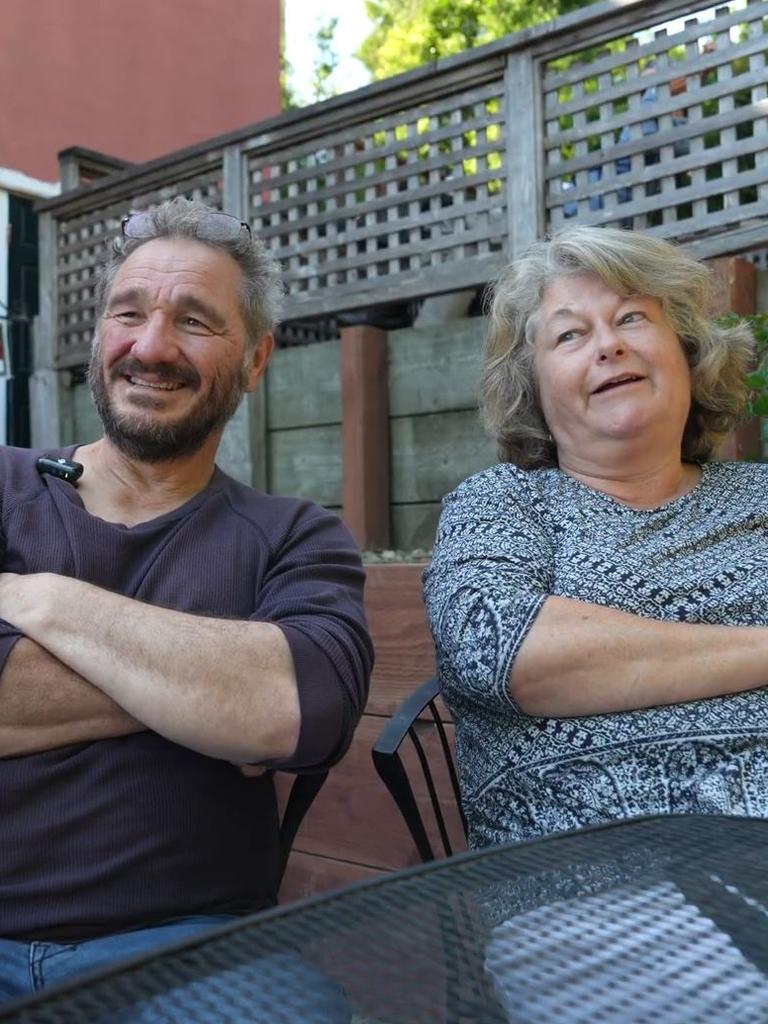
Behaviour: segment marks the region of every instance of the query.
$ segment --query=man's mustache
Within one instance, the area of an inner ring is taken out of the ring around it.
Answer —
[[[114,365],[110,372],[110,379],[126,376],[138,376],[144,374],[153,375],[160,383],[180,383],[195,389],[200,386],[200,376],[192,367],[176,366],[164,363],[146,364],[135,357],[127,356]]]

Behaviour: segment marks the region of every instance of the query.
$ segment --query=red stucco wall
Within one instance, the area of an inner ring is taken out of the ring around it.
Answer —
[[[143,161],[279,113],[279,62],[280,0],[2,0],[0,7],[0,165],[51,181],[58,178],[57,151],[77,144],[129,160]]]

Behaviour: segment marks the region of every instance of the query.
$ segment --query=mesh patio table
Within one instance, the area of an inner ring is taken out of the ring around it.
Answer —
[[[688,1024],[694,1022],[768,1023],[768,821],[720,816],[674,816],[631,820],[457,856],[238,920],[183,944],[118,964],[0,1009],[0,1020],[27,1024],[253,1022],[260,1024],[491,1024],[602,1024]]]

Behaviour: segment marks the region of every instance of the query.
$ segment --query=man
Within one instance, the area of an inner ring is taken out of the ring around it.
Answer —
[[[5,557],[0,583],[0,804],[4,838],[0,871],[0,998],[20,995],[75,971],[191,934],[218,921],[274,903],[278,879],[278,822],[272,778],[251,765],[312,772],[341,758],[364,706],[372,657],[362,606],[363,573],[353,540],[335,517],[309,502],[263,495],[225,476],[213,463],[222,434],[243,393],[254,390],[271,354],[281,291],[276,267],[245,224],[192,201],[177,199],[126,219],[98,285],[98,320],[88,378],[105,433],[96,443],[48,453],[0,450],[0,525]],[[52,474],[60,458],[83,466],[78,485]]]

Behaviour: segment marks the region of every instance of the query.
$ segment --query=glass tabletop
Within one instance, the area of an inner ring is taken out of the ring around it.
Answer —
[[[110,968],[0,1009],[0,1022],[138,1022],[254,1022],[270,1024],[628,1024],[688,1024],[723,1021],[762,1024],[768,1021],[768,821],[714,816],[675,816],[625,821],[463,855],[385,876],[333,893],[241,919],[194,940]]]

